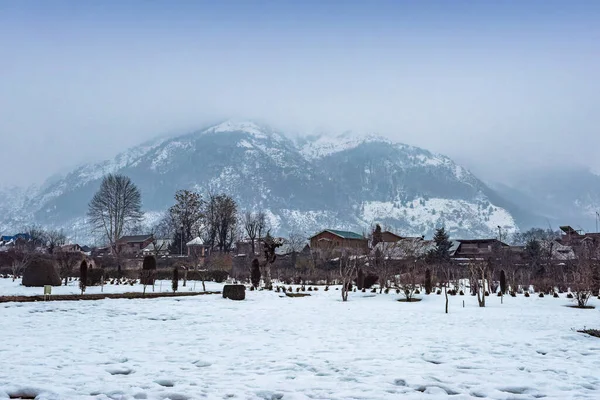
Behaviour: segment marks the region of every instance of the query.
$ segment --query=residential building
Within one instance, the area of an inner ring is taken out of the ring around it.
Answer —
[[[154,241],[153,235],[135,235],[133,236],[124,236],[117,241],[115,245],[118,254],[125,255],[137,256],[141,255],[144,248]]]
[[[369,249],[369,240],[362,235],[353,232],[329,229],[326,229],[310,237],[310,245],[311,251],[316,252],[330,251],[337,252],[349,250],[361,253],[367,253]]]

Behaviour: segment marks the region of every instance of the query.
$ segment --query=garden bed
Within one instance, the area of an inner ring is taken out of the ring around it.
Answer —
[[[89,300],[116,299],[147,299],[165,297],[182,297],[204,295],[215,294],[219,294],[222,292],[159,292],[161,293],[152,292],[144,294],[139,292],[131,292],[127,293],[109,293],[74,295],[75,294],[61,295],[50,295],[46,300],[43,295],[27,296],[0,296],[0,303],[13,302],[26,302],[49,301],[66,301]]]

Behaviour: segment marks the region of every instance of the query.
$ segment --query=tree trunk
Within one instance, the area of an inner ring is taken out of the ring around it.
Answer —
[[[68,284],[68,277],[65,276],[64,281],[64,285],[67,286]]]
[[[264,268],[264,279],[265,287],[268,288],[272,286],[271,279],[271,265],[268,261]]]
[[[448,314],[449,312],[448,307],[449,309],[449,300],[447,290],[448,283],[446,283],[444,287],[445,297],[445,313]]]
[[[205,284],[205,280],[203,275],[202,278],[202,283],[203,291],[206,292]]]

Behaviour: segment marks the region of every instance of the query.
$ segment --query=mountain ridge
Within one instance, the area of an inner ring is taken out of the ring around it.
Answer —
[[[308,234],[325,227],[365,231],[373,222],[380,222],[404,234],[431,234],[436,227],[445,225],[454,236],[492,236],[499,225],[508,231],[519,229],[513,214],[517,207],[506,201],[465,168],[445,156],[377,136],[346,133],[334,137],[323,135],[292,139],[278,131],[251,121],[235,121],[231,120],[189,133],[168,138],[163,137],[148,141],[120,153],[111,159],[78,167],[63,177],[26,194],[0,217],[0,230],[18,229],[17,224],[38,222],[46,226],[65,228],[77,238],[91,240],[85,220],[87,205],[105,174],[118,172],[128,175],[140,188],[148,225],[172,204],[173,195],[177,189],[190,189],[202,192],[225,192],[233,196],[243,209],[265,209],[275,232],[282,234],[297,231]]]

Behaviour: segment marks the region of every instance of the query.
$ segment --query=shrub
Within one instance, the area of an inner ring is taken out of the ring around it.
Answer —
[[[178,283],[179,277],[178,268],[176,267],[173,268],[172,283],[172,288],[173,292],[176,292],[178,288]]]
[[[83,295],[85,291],[86,287],[87,277],[88,268],[87,263],[84,259],[80,265],[80,283],[79,285],[81,290],[81,294]]]
[[[414,294],[418,295],[419,293],[420,295],[420,290],[419,289],[415,289]]]
[[[489,296],[490,295],[488,291],[485,291],[484,294],[485,296]]]
[[[459,295],[464,296],[464,292],[465,291],[461,290],[459,291]]]
[[[308,291],[313,291],[312,287],[310,285],[308,288]]]
[[[255,290],[254,286],[250,286],[250,289],[248,290],[253,291]]]
[[[289,286],[288,288],[288,292],[293,292],[293,290],[292,286]]]
[[[364,285],[363,287],[367,289],[371,289],[378,281],[379,277],[377,275],[371,274],[367,274],[364,279]]]
[[[101,268],[88,268],[87,275],[87,279],[86,286],[95,286],[100,285],[103,283],[104,275],[104,270]]]
[[[540,298],[543,298],[544,297],[544,293],[542,292],[540,292],[539,295]]]
[[[320,288],[316,287],[315,286],[314,291],[318,291],[319,289]]]
[[[376,293],[377,291],[374,287],[371,291],[371,293]]]
[[[326,286],[324,290],[324,291],[328,291],[329,290],[329,286]]]
[[[400,292],[400,289],[396,289],[396,293],[399,294],[400,294],[401,290]]]
[[[553,297],[555,298],[559,298],[559,294],[556,292],[554,292]]]
[[[498,298],[499,297],[502,297],[503,296],[503,292],[501,291],[497,293]]]
[[[363,287],[361,291],[363,293],[367,292],[365,291],[367,290]]]
[[[360,270],[359,268],[357,277],[355,281],[358,288],[360,290],[364,289],[365,281],[365,277],[363,272],[361,268]]]
[[[516,292],[515,291],[511,291],[510,294],[511,297],[516,297]]]
[[[146,256],[143,261],[142,271],[141,276],[141,282],[143,286],[150,285],[154,285],[155,276],[156,272],[156,260],[154,256]]]
[[[569,292],[567,295],[568,300],[569,299],[573,299],[574,298],[573,294]]]
[[[441,289],[437,289],[436,293],[437,295],[441,295],[442,293]]]
[[[530,295],[528,291],[525,291],[524,294],[525,297],[530,297]]]
[[[260,285],[261,275],[261,273],[258,259],[255,258],[252,262],[251,267],[251,282],[253,287],[256,288]]]

